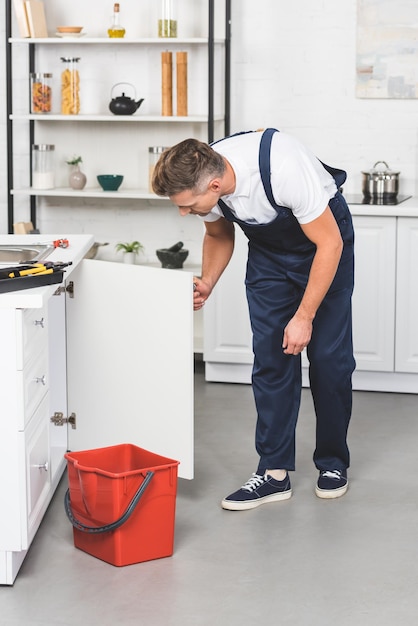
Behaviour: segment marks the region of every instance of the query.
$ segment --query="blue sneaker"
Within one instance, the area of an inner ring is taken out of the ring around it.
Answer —
[[[240,489],[223,499],[221,503],[222,508],[229,510],[247,510],[252,509],[266,503],[289,499],[292,494],[290,480],[288,474],[283,481],[278,481],[268,474],[263,476],[254,473],[252,476]]]
[[[348,487],[347,470],[322,470],[320,472],[315,491],[316,495],[320,498],[328,499],[342,497],[347,491]]]

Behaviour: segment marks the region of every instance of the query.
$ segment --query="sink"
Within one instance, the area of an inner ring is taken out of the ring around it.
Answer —
[[[44,244],[15,244],[17,245],[9,244],[0,244],[0,264],[15,264],[29,262],[36,262],[44,260],[54,249],[54,245]]]

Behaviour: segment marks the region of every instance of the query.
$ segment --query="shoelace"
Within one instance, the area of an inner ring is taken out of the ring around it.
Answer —
[[[258,488],[260,486],[267,480],[266,476],[261,476],[254,473],[253,473],[251,477],[241,488],[246,491],[251,492]]]
[[[334,470],[330,471],[325,471],[321,472],[321,476],[338,480],[341,478],[341,471],[337,470]]]

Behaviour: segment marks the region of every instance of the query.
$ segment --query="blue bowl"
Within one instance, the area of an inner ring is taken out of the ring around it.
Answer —
[[[97,175],[97,179],[100,185],[104,191],[117,191],[119,188],[123,180],[123,175]]]

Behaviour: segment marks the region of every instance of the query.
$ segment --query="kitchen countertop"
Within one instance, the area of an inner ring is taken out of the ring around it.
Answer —
[[[84,257],[86,253],[94,243],[94,235],[74,235],[61,233],[57,235],[44,235],[40,234],[32,235],[0,235],[0,245],[24,245],[51,242],[58,239],[68,239],[69,243],[68,248],[56,248],[44,261],[63,262],[72,262],[72,265],[65,268],[64,277],[65,281],[76,266]],[[41,308],[45,303],[51,294],[55,292],[59,284],[54,284],[46,286],[5,293],[0,295],[0,308]]]
[[[418,197],[412,197],[397,205],[379,205],[357,204],[349,204],[352,215],[377,216],[413,217],[418,217]]]

